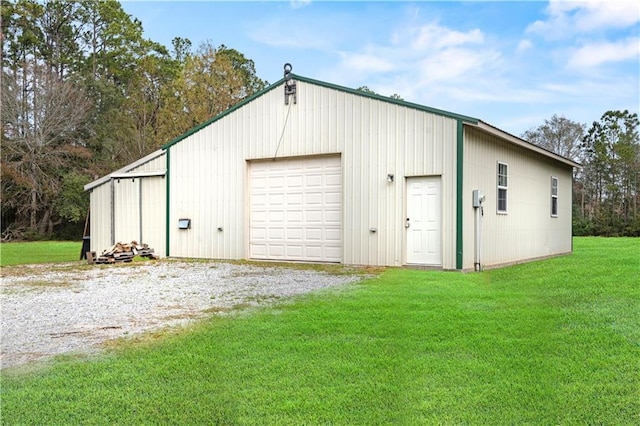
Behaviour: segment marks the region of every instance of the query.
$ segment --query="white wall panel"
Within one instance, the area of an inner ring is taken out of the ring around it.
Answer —
[[[150,248],[153,248],[156,254],[160,256],[165,256],[166,240],[165,236],[166,232],[166,184],[165,177],[159,177],[147,177],[141,178],[142,191],[141,216],[141,238],[140,242],[148,244]]]
[[[140,242],[140,187],[140,179],[114,179],[114,207],[115,242],[130,242],[134,240]]]
[[[488,266],[514,262],[522,260],[571,252],[571,231],[572,213],[571,206],[572,170],[570,166],[563,166],[539,154],[533,153],[503,141],[469,126],[465,126],[464,166],[464,204],[463,208],[464,250],[464,268],[473,268],[474,244],[474,211],[471,203],[472,191],[477,188],[486,194],[483,221],[482,263]],[[508,163],[508,214],[497,213],[497,161]],[[559,208],[558,217],[551,217],[550,206],[551,190],[551,175],[559,178]]]
[[[134,240],[148,244],[162,257],[165,252],[166,203],[165,201],[166,185],[164,176],[148,176],[142,177],[138,174],[163,174],[166,170],[166,160],[164,152],[156,152],[97,181],[98,185],[92,187],[90,196],[91,250],[100,253],[119,241],[128,242]],[[120,178],[109,177],[114,175]],[[123,177],[129,175],[133,177]]]
[[[266,93],[188,137],[170,148],[170,255],[175,256],[236,259],[248,257],[248,160],[331,154],[341,154],[343,175],[343,262],[353,264],[404,265],[405,228],[403,219],[405,207],[405,176],[442,176],[443,198],[444,267],[455,267],[455,231],[451,222],[455,222],[455,120],[378,100],[304,82],[298,82],[297,104],[285,105],[282,90],[276,89]],[[193,219],[191,230],[183,231],[176,229],[179,216]],[[395,182],[388,183],[386,174],[394,174]]]
[[[93,189],[90,195],[90,239],[91,251],[95,251],[98,254],[112,245],[111,240],[111,184],[109,181]]]

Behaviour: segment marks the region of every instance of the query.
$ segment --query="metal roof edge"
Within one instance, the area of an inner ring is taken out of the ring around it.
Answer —
[[[162,146],[163,151],[167,149],[202,129],[237,110],[255,99],[272,90],[284,82],[284,78],[283,78],[248,97],[224,111],[214,116],[208,120],[196,126]]]
[[[370,93],[359,90],[317,80],[297,75],[293,75],[297,80],[348,93],[397,105],[443,116],[458,120],[475,124],[480,120],[476,118],[455,113],[444,110],[393,98],[373,93]]]
[[[113,172],[89,183],[84,186],[84,191],[88,191],[109,181],[113,176],[126,173],[131,170],[155,159],[165,154],[165,152],[162,148],[150,154]]]
[[[296,80],[364,97],[394,104],[435,114],[475,124],[480,120],[476,118],[422,105],[362,91],[301,76],[296,74],[291,74]],[[258,92],[257,92],[235,105],[204,122],[196,126],[162,146],[162,149],[167,149],[202,129],[228,115],[257,98],[283,84],[286,79],[282,78],[276,82]]]
[[[509,133],[479,119],[477,124],[469,123],[467,125],[471,125],[487,133],[491,134],[509,142],[535,152],[563,163],[572,167],[581,169],[582,165],[568,158],[562,156]]]

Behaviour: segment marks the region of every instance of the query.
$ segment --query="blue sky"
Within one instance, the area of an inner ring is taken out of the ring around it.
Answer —
[[[295,74],[353,88],[366,86],[383,95],[399,94],[408,101],[478,118],[518,136],[556,114],[589,125],[609,109],[628,109],[636,113],[640,108],[640,3],[636,0],[578,1],[494,1],[342,2],[297,0],[252,2],[186,1],[122,1],[124,10],[142,22],[146,37],[170,47],[173,37],[190,38],[195,48],[203,41],[236,49],[255,62],[258,76],[272,83],[282,77],[284,63],[291,63]]]

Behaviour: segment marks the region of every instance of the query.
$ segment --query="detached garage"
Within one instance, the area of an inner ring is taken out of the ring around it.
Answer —
[[[475,118],[374,95],[290,74],[288,77],[165,145],[160,151],[84,187],[91,192],[91,247],[98,253],[119,240],[141,239],[164,255],[176,257],[322,262],[390,266],[415,265],[451,269],[475,269],[571,252],[571,193],[573,168],[580,165],[523,141]],[[136,220],[120,221],[120,212],[126,204]]]

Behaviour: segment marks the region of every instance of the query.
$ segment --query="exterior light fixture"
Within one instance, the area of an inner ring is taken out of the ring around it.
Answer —
[[[285,101],[285,105],[289,105],[289,96],[293,96],[293,103],[295,104],[297,103],[296,86],[296,82],[293,78],[293,74],[291,73],[292,69],[292,65],[289,63],[284,64],[284,77],[285,81],[284,88]]]
[[[388,174],[387,177],[387,182],[389,183],[393,183],[394,181],[394,175],[392,174]]]

